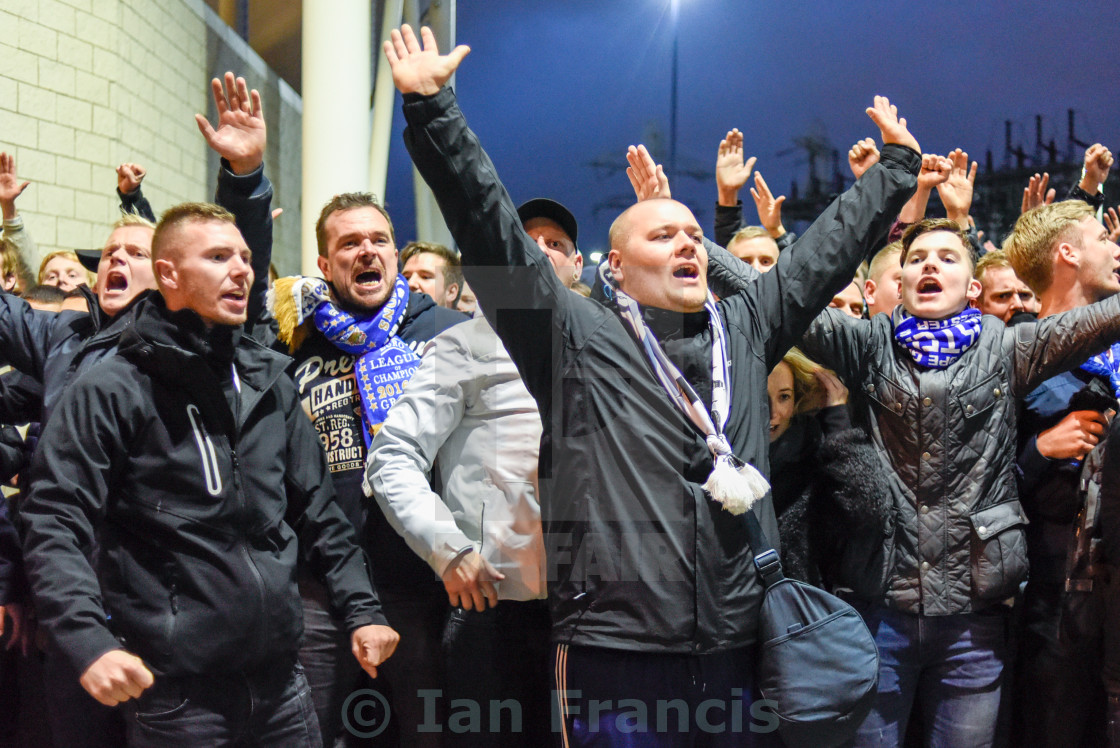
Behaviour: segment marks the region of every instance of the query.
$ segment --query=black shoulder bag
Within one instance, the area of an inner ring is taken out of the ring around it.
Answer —
[[[774,701],[779,722],[778,733],[789,748],[830,748],[850,739],[871,710],[875,700],[879,675],[879,655],[874,639],[862,618],[848,603],[821,589],[784,576],[778,554],[767,541],[753,509],[745,514],[748,539],[754,553],[754,562],[765,591],[759,615],[759,647],[757,682],[763,698]]]

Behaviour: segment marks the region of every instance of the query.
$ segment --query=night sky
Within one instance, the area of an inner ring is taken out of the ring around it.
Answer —
[[[991,148],[997,169],[1004,158],[1004,119],[1014,121],[1014,140],[1033,153],[1035,113],[1044,115],[1044,141],[1054,138],[1064,154],[1067,108],[1077,111],[1077,137],[1104,143],[1120,156],[1120,1],[1108,0],[1077,2],[758,2],[719,0],[679,0],[678,174],[669,174],[674,196],[692,206],[706,232],[710,231],[715,197],[713,168],[718,141],[731,126],[744,131],[746,153],[759,157],[758,166],[776,194],[788,193],[792,179],[804,184],[808,169],[800,152],[779,156],[797,135],[822,131],[844,155],[857,139],[879,133],[863,112],[878,92],[895,102],[925,151],[942,153],[961,146],[984,165],[984,151]],[[669,0],[495,0],[458,2],[458,42],[473,47],[460,69],[456,85],[460,104],[516,202],[543,195],[565,202],[580,222],[580,248],[587,254],[604,248],[609,224],[633,194],[622,168],[627,145],[644,141],[667,162],[673,29]],[[402,239],[414,235],[410,164],[399,133],[403,128],[399,97],[386,201]],[[743,191],[749,221],[757,220],[749,192]],[[619,165],[617,170],[590,165],[594,161]],[[842,172],[850,177],[843,154]]]

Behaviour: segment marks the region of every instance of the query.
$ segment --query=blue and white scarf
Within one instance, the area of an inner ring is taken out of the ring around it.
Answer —
[[[705,308],[708,313],[712,340],[712,408],[710,414],[697,393],[667,356],[654,335],[644,323],[639,304],[615,286],[605,262],[600,267],[600,275],[605,285],[605,291],[616,299],[622,319],[628,323],[640,342],[663,388],[674,403],[706,438],[706,443],[713,458],[713,469],[703,487],[711,497],[732,514],[741,514],[751,509],[752,505],[769,491],[770,487],[764,476],[751,465],[735,456],[723,430],[730,411],[731,389],[725,330],[713,296],[708,292]]]
[[[374,435],[386,418],[389,409],[403,393],[403,388],[420,364],[420,358],[396,335],[408,304],[409,288],[402,275],[398,274],[390,297],[376,314],[365,318],[358,318],[339,308],[331,301],[328,284],[317,278],[301,278],[291,287],[298,311],[296,325],[311,317],[317,329],[338,348],[357,357],[355,376],[363,413],[363,434],[367,450]]]
[[[894,334],[899,344],[903,346],[920,366],[937,369],[944,369],[954,363],[980,336],[982,312],[974,308],[966,308],[961,313],[942,320],[929,320],[913,316],[903,311],[903,320],[895,327]]]
[[[1081,369],[1090,373],[1108,378],[1116,396],[1120,399],[1120,342],[1102,353],[1093,356],[1081,365]]]

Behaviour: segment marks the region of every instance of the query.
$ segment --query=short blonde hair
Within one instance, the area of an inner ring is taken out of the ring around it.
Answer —
[[[1076,231],[1076,225],[1085,218],[1094,216],[1093,207],[1082,201],[1070,200],[1040,206],[1023,213],[1018,219],[1012,231],[1004,241],[1003,247],[1017,276],[1022,280],[1038,295],[1047,291],[1053,280],[1053,258],[1058,245],[1064,241],[1080,241]]]
[[[988,269],[997,268],[1013,268],[1005,250],[1001,249],[999,250],[991,251],[984,255],[977,263],[974,270],[973,278],[983,283],[983,275]]]
[[[188,202],[173,206],[164,212],[155,228],[152,238],[151,257],[153,263],[158,259],[166,241],[165,237],[178,225],[185,223],[215,221],[235,224],[235,218],[229,211],[215,204],[196,202]],[[135,223],[129,225],[141,225]]]
[[[900,255],[902,251],[902,245],[901,241],[896,241],[887,245],[877,253],[871,260],[865,280],[871,280],[878,284],[881,277],[888,268],[899,264],[896,256]]]
[[[47,267],[51,261],[57,258],[62,258],[73,262],[81,266],[85,275],[87,285],[92,287],[95,282],[95,277],[82,265],[75,251],[69,250],[58,250],[47,254],[43,259],[40,265],[36,279],[37,284],[43,285]]]

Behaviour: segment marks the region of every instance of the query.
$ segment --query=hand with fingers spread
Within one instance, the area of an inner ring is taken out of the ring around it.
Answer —
[[[153,684],[154,677],[141,659],[122,649],[117,649],[105,653],[92,663],[80,677],[80,683],[85,690],[99,702],[110,707],[140,696],[142,692]]]
[[[14,219],[18,214],[15,205],[15,201],[30,184],[26,181],[20,182],[16,170],[15,157],[7,153],[0,153],[0,209],[5,220]]]
[[[868,115],[879,128],[884,144],[896,144],[908,147],[921,154],[920,146],[908,129],[905,118],[899,118],[897,114],[897,107],[891,104],[888,98],[881,96],[875,96],[873,106],[866,109]]]
[[[218,117],[218,126],[216,130],[202,114],[195,114],[196,122],[209,147],[228,161],[233,172],[240,175],[251,173],[262,164],[266,143],[266,126],[262,111],[260,93],[255,89],[249,90],[244,78],[235,78],[232,72],[226,72],[223,82],[216,78],[211,81],[211,85]]]
[[[1100,143],[1095,143],[1086,150],[1084,158],[1084,174],[1078,186],[1090,195],[1096,195],[1107,179],[1109,172],[1114,160],[1112,152]]]
[[[937,185],[938,192],[948,218],[967,230],[975,180],[979,164],[973,161],[969,169],[969,155],[958,148],[948,154],[948,158],[951,163],[951,169],[947,180]]]
[[[400,640],[399,634],[392,627],[381,625],[368,625],[356,629],[351,635],[352,652],[363,669],[373,678],[377,678],[377,668],[393,654]]]
[[[787,197],[783,195],[775,198],[761,174],[756,171],[755,176],[755,185],[750,191],[758,212],[760,223],[766,229],[773,239],[777,239],[786,233],[781,218],[781,205]]]
[[[1105,414],[1093,410],[1071,411],[1056,425],[1039,433],[1036,439],[1036,448],[1042,456],[1052,459],[1082,459],[1093,449],[1109,428],[1109,421],[1113,411]]]
[[[1109,233],[1108,237],[1111,242],[1120,242],[1120,216],[1117,211],[1120,206],[1116,208],[1109,208],[1104,214],[1103,219]]]
[[[668,180],[661,165],[656,164],[644,145],[629,146],[627,153],[627,160],[629,164],[626,173],[635,192],[637,202],[654,198],[671,198],[671,194]]]
[[[465,45],[458,45],[447,55],[440,55],[434,35],[428,26],[421,27],[422,48],[410,26],[404,23],[399,30],[391,30],[390,39],[383,43],[383,50],[392,71],[395,86],[403,93],[415,93],[423,95],[435,95],[455,72],[471,49]]]
[[[498,603],[497,591],[492,582],[504,580],[504,575],[499,572],[476,551],[471,550],[453,560],[444,572],[442,577],[451,605],[461,607],[467,610],[485,611],[488,602],[490,607],[495,607]]]
[[[1033,208],[1053,203],[1057,193],[1055,189],[1047,189],[1049,182],[1049,173],[1040,174],[1035,173],[1029,180],[1028,187],[1024,189],[1024,194],[1021,209],[1022,214]]]
[[[146,175],[146,170],[138,164],[126,162],[119,165],[116,170],[118,177],[118,190],[123,195],[130,194],[140,187],[142,181]]]
[[[719,205],[733,207],[738,204],[738,194],[749,178],[757,159],[752,157],[744,161],[743,148],[743,137],[740,131],[732,129],[719,144],[715,171]]]
[[[848,160],[851,171],[857,180],[873,165],[879,161],[880,153],[873,138],[869,137],[859,141],[852,146],[848,153]]]

